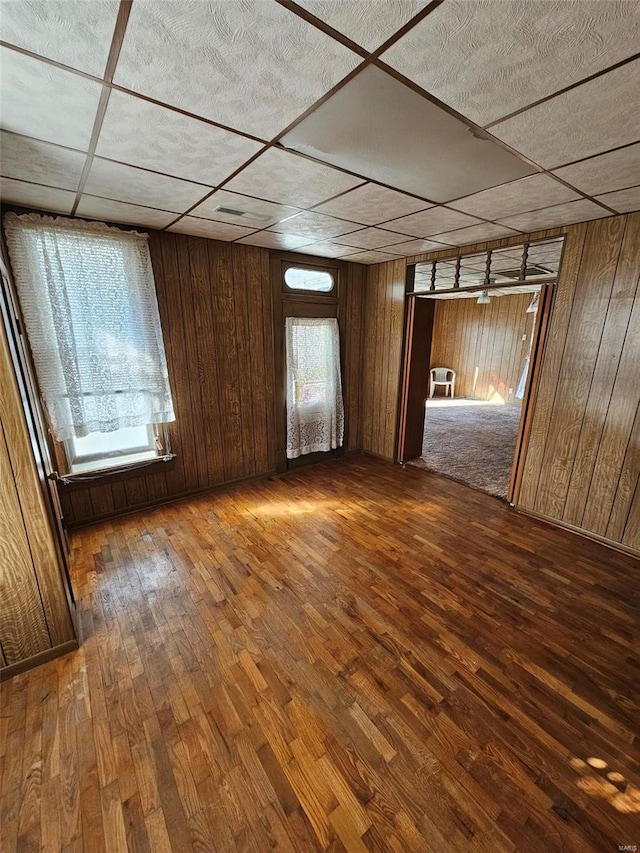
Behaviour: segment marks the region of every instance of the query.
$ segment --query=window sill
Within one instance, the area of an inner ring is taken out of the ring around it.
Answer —
[[[85,488],[89,488],[93,485],[116,482],[159,472],[159,470],[167,470],[167,466],[174,467],[176,455],[172,453],[166,456],[161,456],[148,460],[144,460],[128,463],[120,467],[109,467],[85,472],[71,473],[54,477],[61,492],[73,491]]]

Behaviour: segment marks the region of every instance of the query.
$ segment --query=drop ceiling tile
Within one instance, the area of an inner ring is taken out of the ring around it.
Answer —
[[[42,184],[57,188],[75,191],[78,186],[86,158],[85,154],[45,143],[37,140],[8,133],[0,133],[0,173],[6,177]]]
[[[361,183],[361,180],[329,167],[275,148],[271,148],[261,155],[226,185],[227,189],[284,204],[306,208],[324,201]]]
[[[640,210],[640,185],[622,190],[597,196],[597,199],[620,213],[625,213]]]
[[[262,148],[260,143],[124,93],[112,90],[96,151],[98,155],[187,179],[213,185],[221,182]]]
[[[479,242],[497,239],[509,236],[515,236],[515,231],[510,228],[503,225],[497,225],[490,223],[481,223],[481,224],[467,228],[451,231],[436,235],[436,239],[441,240],[446,243],[458,246],[467,245]]]
[[[581,196],[554,179],[542,174],[536,174],[510,183],[501,185],[450,203],[452,207],[467,213],[493,220],[536,209],[579,199]]]
[[[559,177],[591,196],[626,188],[638,183],[640,179],[640,142],[624,148],[602,154],[580,162],[569,165],[555,171]]]
[[[310,243],[296,250],[302,253],[314,255],[322,257],[336,258],[337,259],[352,254],[356,251],[353,247],[348,247],[327,241],[319,241],[321,242]]]
[[[636,3],[594,0],[562,0],[558,2],[533,2],[525,0],[446,0],[382,55],[381,59],[478,124],[484,125],[617,63],[635,53],[640,39],[640,21]]]
[[[275,249],[286,250],[293,251],[307,245],[311,242],[308,237],[303,237],[299,235],[288,234],[266,231],[260,231],[248,237],[243,238],[238,241],[240,243]]]
[[[95,158],[92,163],[87,181],[84,188],[86,193],[125,202],[182,213],[207,193],[207,187],[125,165]]]
[[[640,138],[640,111],[637,107],[637,93],[640,89],[640,59],[603,75],[492,127],[491,133],[545,168],[550,169],[636,141]]]
[[[377,67],[368,66],[282,137],[282,145],[380,183],[432,201],[445,202],[534,173],[534,169],[490,138],[479,138],[470,133],[466,124]]]
[[[0,178],[0,198],[4,204],[13,204],[36,209],[63,213],[67,214],[71,212],[75,198],[75,192],[40,185],[7,178]]]
[[[135,225],[153,228],[163,228],[175,219],[175,213],[152,209],[141,206],[83,194],[75,214],[81,217]]]
[[[115,76],[116,83],[194,113],[265,139],[274,137],[360,63],[361,58],[342,45],[276,3],[252,0],[207,3],[189,0],[178,3],[165,0],[137,0],[133,5]]]
[[[425,237],[433,234],[477,224],[480,220],[467,214],[441,207],[435,207],[428,210],[383,223],[385,229],[416,237]]]
[[[374,251],[366,251],[347,256],[343,259],[349,262],[365,264],[372,264],[381,263],[389,261],[397,261],[402,260],[398,257],[387,253]]]
[[[33,2],[2,2],[2,37],[4,41],[28,50],[74,68],[99,76],[103,75],[115,26],[119,5],[118,0],[65,0],[61,3],[47,0]]]
[[[388,246],[391,244],[401,242],[404,236],[395,232],[371,227],[335,238],[336,242],[363,249],[376,249]],[[391,247],[387,250],[393,252]]]
[[[83,150],[88,147],[102,87],[102,85],[7,48],[1,47],[0,54],[2,116],[3,129]]]
[[[502,224],[524,232],[529,232],[601,218],[612,214],[587,199],[582,200],[517,215],[502,220]]]
[[[244,237],[251,233],[253,229],[216,221],[189,216],[185,216],[169,228],[169,231],[220,240],[229,241]]]
[[[347,3],[342,0],[299,0],[298,4],[360,46],[372,51],[379,47],[427,5],[428,0],[388,0],[384,3],[377,3],[374,11],[370,0],[351,0]]]
[[[376,184],[368,183],[344,194],[317,207],[316,210],[366,225],[375,225],[386,220],[410,214],[434,206],[427,202],[394,190],[386,188]]]
[[[403,256],[410,256],[443,249],[448,248],[448,244],[437,242],[432,240],[416,239],[390,246],[385,249],[386,253],[400,254]]]
[[[356,230],[361,226],[357,224],[310,211],[306,211],[275,225],[269,230],[293,234],[299,234],[317,240],[324,240]]]
[[[194,216],[239,224],[255,225],[256,228],[265,228],[301,212],[298,208],[278,204],[223,190],[218,190],[204,202],[196,207],[192,212]],[[241,211],[247,214],[242,217],[226,214],[216,208],[220,207]]]

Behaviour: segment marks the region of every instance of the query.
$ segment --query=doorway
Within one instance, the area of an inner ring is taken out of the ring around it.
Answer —
[[[562,249],[562,238],[528,246],[514,246],[507,250],[416,265],[408,274],[404,361],[400,405],[398,461],[454,479],[512,503],[516,503],[539,367]]]

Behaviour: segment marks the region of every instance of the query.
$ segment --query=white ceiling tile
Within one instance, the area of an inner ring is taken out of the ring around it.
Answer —
[[[207,193],[206,187],[133,167],[95,158],[92,163],[87,181],[84,188],[86,193],[112,199],[170,211],[183,212]]]
[[[288,234],[265,231],[260,231],[248,237],[243,238],[237,242],[268,248],[284,250],[297,250],[301,247],[307,245],[311,242],[308,237],[303,237],[299,235]]]
[[[389,261],[397,261],[402,260],[398,257],[384,252],[370,251],[365,251],[343,257],[345,261],[356,263],[369,264],[383,263]]]
[[[543,167],[550,169],[636,141],[640,138],[640,111],[637,104],[637,93],[640,89],[640,59],[603,75],[492,127],[490,132]]]
[[[139,205],[110,200],[82,194],[77,210],[75,214],[81,217],[135,225],[153,228],[163,228],[175,219],[175,213],[147,208]]]
[[[626,0],[553,0],[547,3],[528,0],[447,0],[382,55],[381,59],[478,124],[484,125],[608,67],[634,54],[640,41],[640,21],[637,4]]]
[[[220,240],[229,241],[244,237],[251,233],[253,229],[216,221],[189,216],[185,216],[169,228],[169,231]]]
[[[442,250],[449,247],[446,243],[442,243],[431,240],[415,239],[387,247],[385,251],[389,253],[400,254],[403,256],[409,256],[434,251]]]
[[[298,207],[309,207],[356,186],[362,181],[330,167],[272,147],[261,155],[226,185],[226,189],[269,200]]]
[[[369,182],[315,208],[320,212],[329,214],[367,225],[375,225],[386,220],[410,214],[433,206],[427,202],[394,190],[386,188]]]
[[[477,224],[480,220],[467,214],[441,207],[434,207],[428,210],[400,218],[383,224],[385,229],[416,237],[424,237],[454,229]]]
[[[53,2],[49,0],[30,0],[30,2],[2,2],[2,37],[4,41],[74,68],[99,76],[103,75],[114,31],[119,5],[118,0],[68,0]]]
[[[0,51],[2,128],[8,130],[75,148],[87,150],[102,88],[100,84],[3,47]]]
[[[308,244],[296,250],[302,253],[315,255],[323,257],[340,258],[352,254],[355,250],[354,248],[336,244],[328,241],[321,241]]]
[[[564,180],[591,196],[626,188],[640,182],[640,142],[618,150],[608,152],[574,164],[559,169],[554,172]]]
[[[281,138],[282,145],[386,185],[433,201],[444,202],[531,174],[535,170],[490,138],[479,138],[469,133],[467,125],[377,67],[369,65]]]
[[[586,199],[517,215],[502,220],[502,224],[524,232],[528,232],[557,227],[564,225],[601,218],[610,215],[607,211],[590,201]]]
[[[124,93],[112,90],[96,151],[98,155],[187,179],[213,185],[221,182],[262,148],[260,143]]]
[[[310,211],[306,211],[275,225],[269,230],[292,234],[299,234],[317,240],[322,240],[338,236],[357,229],[361,226],[357,224]]]
[[[218,190],[204,202],[196,207],[191,213],[195,216],[230,222],[234,224],[251,224],[258,228],[264,228],[300,213],[300,209],[290,206],[277,204],[224,190]],[[241,217],[231,214],[226,214],[216,208],[221,207],[241,211],[247,214]]]
[[[436,239],[441,240],[446,243],[458,246],[467,245],[478,242],[492,240],[515,235],[515,231],[503,225],[497,225],[490,223],[481,223],[481,224],[457,230],[446,232],[436,235]]]
[[[597,199],[620,213],[625,213],[640,210],[640,185],[622,190],[597,196]]]
[[[37,140],[3,132],[0,136],[0,171],[3,176],[47,185],[57,188],[75,191],[78,186],[86,158],[85,154],[45,143]]]
[[[510,183],[501,185],[450,203],[452,207],[467,213],[488,219],[494,220],[523,212],[579,199],[581,196],[554,179],[542,174],[536,174]]]
[[[364,249],[376,249],[388,246],[394,243],[400,243],[403,239],[403,235],[382,229],[370,227],[336,238],[336,242]],[[394,251],[390,247],[388,251]]]
[[[36,209],[70,214],[75,198],[75,192],[40,185],[7,178],[0,178],[0,198],[4,204],[13,204]]]
[[[342,0],[299,0],[298,4],[329,25],[362,47],[372,51],[389,39],[392,35],[426,6],[429,0],[387,0],[372,7],[371,0],[351,0],[347,3]]]
[[[133,5],[115,76],[115,83],[267,140],[275,136],[359,64],[360,58],[336,41],[277,4],[260,0],[203,3],[199,0],[183,0],[179,3],[163,0],[137,0]]]

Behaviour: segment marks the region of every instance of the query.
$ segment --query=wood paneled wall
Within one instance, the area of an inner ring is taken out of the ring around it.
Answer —
[[[536,315],[526,313],[532,298],[532,294],[513,294],[492,298],[490,305],[477,304],[477,298],[442,300],[436,302],[435,319],[431,352],[431,367],[446,367],[456,370],[455,396],[477,398],[487,400],[500,398],[506,402],[516,402],[515,395],[528,351],[529,343]],[[436,388],[436,395],[444,390]]]
[[[640,213],[635,214],[604,219],[569,228],[561,277],[557,291],[541,373],[519,502],[523,507],[640,551]]]
[[[397,423],[397,413],[404,320],[405,280],[406,268],[404,258],[396,261],[368,267],[365,301],[363,380],[362,446],[366,451],[388,459],[394,459]]]
[[[14,671],[31,658],[44,659],[56,650],[66,651],[76,646],[75,633],[64,583],[62,564],[56,545],[32,450],[31,439],[22,405],[22,396],[13,368],[8,337],[0,312],[0,480],[2,492],[0,503],[0,664],[4,674]]]
[[[640,271],[640,213],[539,232],[528,236],[530,240],[566,234],[564,257],[556,289],[524,467],[518,506],[640,551],[640,297],[638,282]],[[405,263],[450,256],[450,249],[367,268],[363,432],[363,450],[394,458],[398,381],[401,365],[402,322],[399,318],[405,279]],[[466,253],[521,243],[525,238],[510,238],[464,247]]]
[[[176,418],[170,428],[171,446],[177,458],[168,463],[157,463],[135,476],[105,478],[84,487],[77,483],[61,488],[65,523],[73,525],[226,483],[275,472],[275,409],[272,292],[268,250],[166,232],[150,232],[150,246]],[[347,419],[348,449],[360,448],[360,375],[363,281],[362,266],[348,263],[340,323],[344,342],[345,360],[343,381]]]

